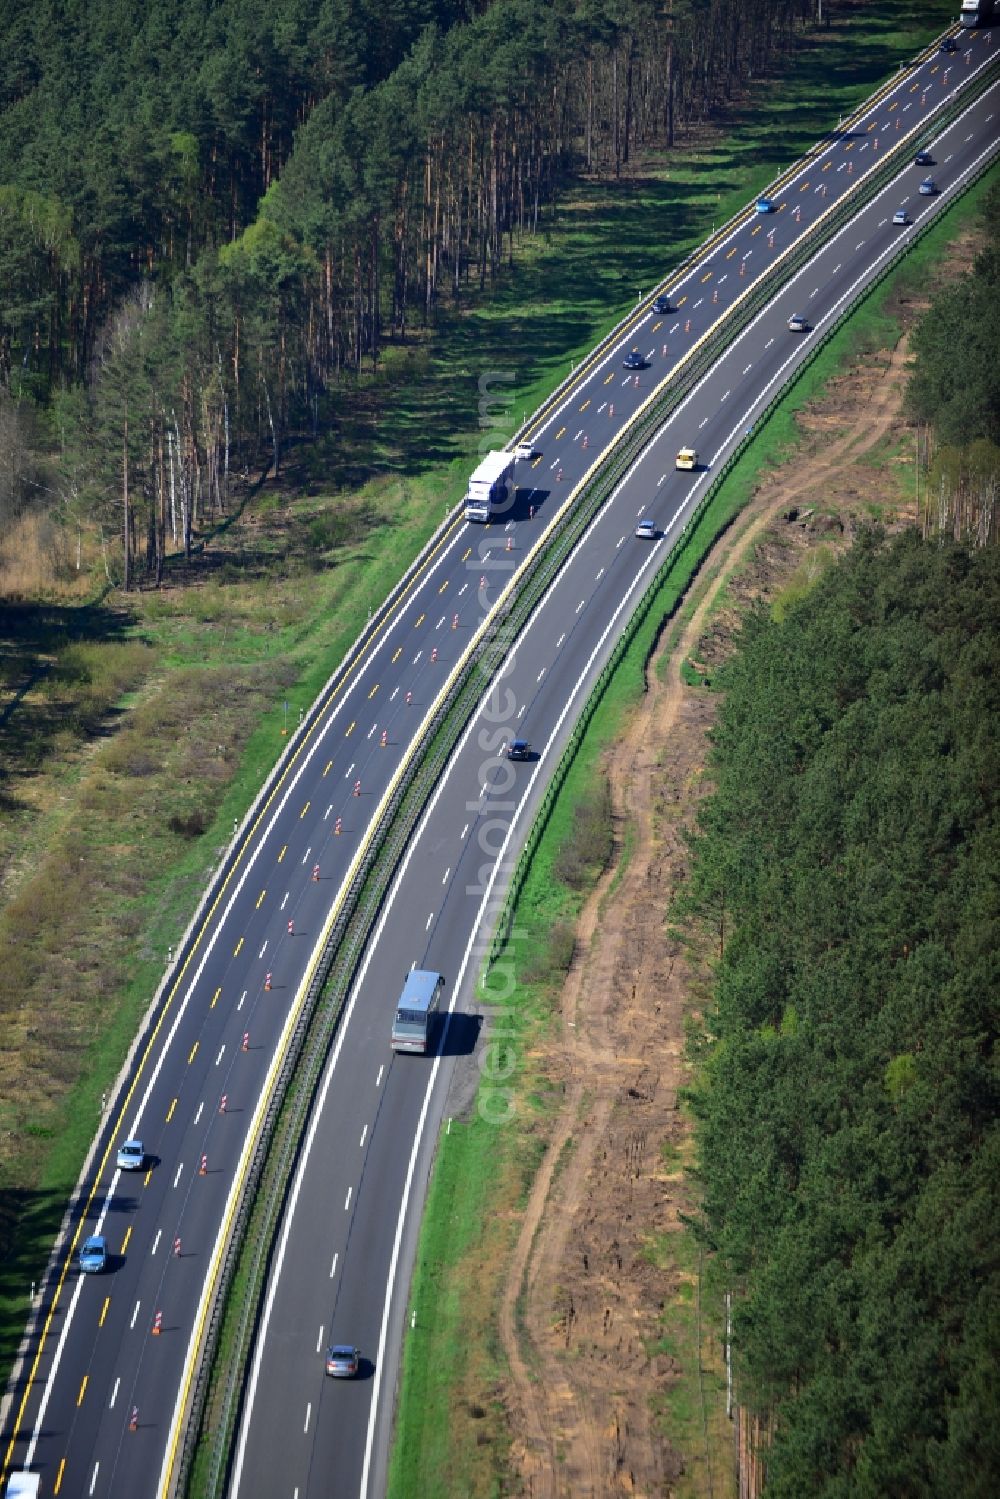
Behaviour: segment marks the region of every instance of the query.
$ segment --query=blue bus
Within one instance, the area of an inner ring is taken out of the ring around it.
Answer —
[[[397,1007],[391,1033],[392,1051],[424,1054],[431,1049],[434,1025],[445,981],[441,974],[434,971],[413,968],[407,975]]]

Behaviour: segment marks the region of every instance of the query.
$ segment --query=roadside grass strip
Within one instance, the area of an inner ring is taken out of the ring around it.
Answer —
[[[504,1033],[518,1059],[515,1111],[503,1124],[488,1123],[472,1103],[465,1118],[451,1120],[439,1142],[412,1279],[388,1491],[390,1499],[426,1492],[448,1499],[505,1493],[509,1439],[501,1391],[506,1366],[496,1332],[504,1270],[517,1235],[517,1216],[543,1154],[554,1104],[550,1085],[535,1062],[536,1047],[550,1036],[564,968],[552,950],[554,929],[577,918],[589,887],[569,888],[553,874],[560,852],[573,837],[581,806],[598,791],[600,757],[643,692],[645,670],[660,632],[677,619],[712,544],[740,513],[758,484],[783,459],[793,458],[800,438],[794,418],[834,374],[863,353],[899,336],[889,304],[919,287],[958,231],[972,222],[998,171],[994,169],[969,190],[870,293],[826,342],[746,445],[669,561],[616,668],[596,688],[582,731],[572,739],[534,827],[514,881],[517,894],[505,917],[512,936],[496,944],[479,990],[489,1015],[492,965],[530,976],[504,1006]],[[681,1356],[682,1372],[667,1391],[649,1391],[654,1414],[677,1443],[689,1438],[693,1467],[683,1493],[708,1493],[732,1459],[732,1431],[725,1417],[720,1335],[723,1311],[691,1234],[651,1237],[649,1255],[655,1264],[671,1253],[684,1278],[675,1305],[665,1308],[660,1346]]]

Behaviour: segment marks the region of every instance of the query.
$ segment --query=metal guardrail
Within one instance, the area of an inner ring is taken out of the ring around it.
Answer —
[[[451,747],[437,732],[428,753],[401,784],[383,815],[379,831],[347,894],[342,911],[329,934],[261,1134],[220,1280],[220,1290],[206,1334],[206,1348],[192,1407],[204,1411],[200,1423],[191,1422],[180,1464],[181,1479],[186,1482],[198,1441],[205,1437],[204,1424],[212,1425],[210,1470],[205,1492],[220,1493],[224,1485],[237,1417],[269,1266],[288,1189],[313,1102],[347,993],[392,877],[435,779],[443,768]],[[227,1312],[227,1295],[241,1257],[246,1229],[253,1217],[256,1229],[245,1265],[248,1287],[235,1331],[235,1346],[209,1396],[214,1374],[213,1361]],[[463,677],[440,710],[440,721],[445,721],[471,684]]]
[[[774,286],[798,270],[854,216],[861,185],[872,196],[894,175],[909,133],[829,209],[822,238],[791,247],[771,265],[687,359],[683,368],[653,395],[620,438],[601,471],[583,484],[576,503],[552,524],[547,547],[528,563],[516,593],[501,611],[434,718],[430,750],[409,768],[387,808],[328,939],[283,1065],[238,1208],[205,1337],[178,1468],[177,1493],[186,1491],[198,1442],[208,1440],[213,1449],[206,1493],[221,1494],[225,1483],[236,1421],[278,1226],[329,1043],[381,903],[423,805],[425,787],[432,785],[449,757],[481,690],[477,675],[485,664],[498,664],[584,532],[654,432],[716,362],[719,344],[743,330],[772,295]],[[744,439],[727,459],[644,594],[596,681],[550,782],[513,875],[486,962],[491,966],[509,933],[512,910],[530,860],[587,727],[613,673],[643,623],[678,547],[685,542],[752,439]],[[214,1358],[254,1202],[266,1190],[267,1199],[246,1270],[248,1285],[236,1333],[237,1347],[211,1392]],[[798,378],[857,304],[893,270],[914,240],[912,235],[872,282],[860,292],[795,371]],[[937,116],[938,129],[960,114],[993,80],[988,69],[976,89]],[[453,520],[448,517],[375,617],[381,617]],[[787,386],[757,417],[755,431],[787,393]],[[576,376],[576,371],[546,401],[547,411]],[[602,349],[634,315],[634,310],[597,348]]]
[[[584,365],[598,361],[621,336],[634,320],[640,307],[645,309],[659,294],[670,291],[682,278],[684,271],[723,241],[743,220],[754,217],[752,205],[744,205],[683,259],[682,263],[648,293],[641,295],[635,304],[599,341],[583,360],[564,377],[545,400],[537,412],[518,429],[512,442],[523,438],[545,420],[577,380]],[[898,73],[894,74],[839,122],[838,129],[830,131],[794,162],[775,177],[765,190],[766,196],[775,196],[781,187],[825,151],[833,140],[849,132],[855,123],[898,84],[907,64],[901,61]],[[948,100],[943,100],[906,131],[901,133],[901,141],[891,149],[893,153],[916,137],[927,135],[929,125],[940,126],[939,112],[948,108]],[[937,43],[932,43],[909,62],[911,67],[935,55]],[[844,196],[855,194],[860,185],[868,181],[869,173],[861,174]],[[968,96],[963,94],[963,108],[968,104]]]
[[[717,495],[780,404],[861,303],[868,299],[900,265],[912,247],[941,222],[936,218],[925,224],[900,247],[870,282],[863,286],[816,342],[802,363],[795,368],[794,378],[776,393],[755,420],[752,432],[742,439],[723,465],[662,562],[597,677],[546,788],[509,883],[484,964],[486,974],[502,952],[512,929],[515,909],[528,872],[559,795],[595,713],[610,682],[649,615],[652,605],[674,566],[677,554],[687,543]],[[996,154],[1000,152],[999,142],[993,157],[981,164],[955,199],[957,203],[996,163]],[[728,518],[706,543],[708,549],[731,522]]]

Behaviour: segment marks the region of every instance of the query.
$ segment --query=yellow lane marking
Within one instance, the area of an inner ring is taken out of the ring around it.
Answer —
[[[349,737],[353,731],[356,725],[356,721],[352,721],[345,732],[345,737]]]
[[[829,160],[823,165],[822,170],[827,171],[831,169],[832,165],[832,161]]]
[[[439,588],[439,594],[443,593],[447,589],[449,580],[445,579]]]
[[[378,690],[379,684],[375,683],[371,689],[368,695],[369,702],[374,696]]]
[[[282,862],[287,851],[287,844],[282,846],[277,859],[278,864]]]
[[[580,412],[586,411],[591,403],[590,397],[579,408]]]
[[[659,330],[662,325],[662,320],[661,320],[652,325],[651,331],[655,333]]]
[[[167,1113],[165,1122],[169,1123],[173,1116],[178,1100],[176,1096],[171,1103]]]
[[[311,804],[311,802],[307,800],[300,814],[300,821],[304,818],[308,812]]]
[[[470,557],[472,550],[471,546],[466,550],[461,559],[462,563]],[[397,658],[393,657],[393,661]]]
[[[296,773],[311,736],[323,727],[323,714],[343,696],[357,676],[373,642],[385,635],[465,521],[460,513],[451,519],[436,546],[428,553],[400,593],[396,603],[376,620],[339,676],[314,723],[309,728],[258,811],[255,827],[247,830],[248,836],[258,827],[292,775]],[[74,1263],[76,1248],[115,1140],[110,1137],[86,1202],[82,1204],[75,1231],[63,1258],[59,1278],[24,1386],[10,1438],[0,1466],[0,1482],[6,1476],[34,1385],[59,1309],[63,1290]],[[201,924],[132,1076],[117,1124],[124,1126],[126,1113],[157,1048],[183,986],[189,966],[197,960],[199,948],[205,942],[239,865],[235,863],[226,875]],[[587,378],[606,351],[599,350],[576,371],[578,380]],[[171,1436],[167,1459],[171,1473],[176,1463],[177,1430]],[[184,1390],[191,1388],[191,1361],[185,1367]],[[899,85],[894,77],[883,87],[882,94]],[[203,1309],[199,1316],[199,1327],[205,1322]],[[615,378],[612,371],[605,383]]]
[[[66,1460],[64,1456],[60,1461],[56,1479],[53,1490],[54,1496],[60,1493],[62,1481],[66,1464]]]
[[[700,278],[702,284],[708,281],[712,276],[712,271],[708,271],[705,275]]]
[[[266,896],[266,887],[261,891],[256,903],[255,909],[259,910]]]
[[[148,1187],[150,1183],[152,1175],[152,1167],[150,1167],[145,1176],[143,1183],[144,1187]]]
[[[687,300],[687,294],[685,294],[677,301],[677,307],[679,308],[684,305]]]
[[[110,1305],[110,1296],[105,1298],[105,1299],[99,1319],[99,1327],[103,1327]]]
[[[558,440],[564,433],[566,429],[563,425],[556,434],[554,440]]]
[[[83,1401],[89,1377],[88,1375],[84,1375],[81,1383],[77,1401],[77,1407],[81,1406]]]
[[[391,664],[394,664],[402,653],[403,648],[400,646],[398,646],[391,659]]]
[[[195,1041],[190,1052],[188,1060],[188,1065],[191,1065],[199,1048],[199,1042]]]
[[[123,1256],[126,1252],[127,1248],[131,1236],[133,1225],[130,1225],[125,1233],[120,1252]]]
[[[59,1275],[27,1376],[10,1437],[0,1463],[0,1483],[4,1483],[35,1383],[68,1276],[74,1267],[76,1250],[114,1145],[114,1134],[123,1127],[134,1096],[148,1068],[182,989],[190,965],[195,962],[240,865],[237,860],[226,874],[205,915],[140,1056],[120,1108],[118,1119],[99,1163],[86,1201],[81,1204],[74,1232],[67,1245]],[[297,769],[315,734],[324,726],[324,718],[356,678],[373,643],[384,636],[400,618],[409,600],[465,522],[461,513],[450,520],[438,540],[415,569],[395,603],[378,618],[346,664],[317,715],[258,810],[256,821],[247,831],[243,851],[250,847],[250,840]],[[175,1440],[170,1451],[170,1464],[174,1463]]]
[[[423,622],[426,617],[426,614],[422,612],[417,619],[414,624],[414,628],[418,628]]]
[[[605,377],[604,384],[606,385],[612,381],[614,377],[614,370]]]
[[[333,763],[332,759],[327,762],[327,763],[323,771],[323,775],[324,777],[328,774],[332,767]]]
[[[762,227],[760,223],[757,223],[751,232],[752,236],[760,232],[761,228]]]
[[[237,955],[238,956],[244,944],[244,938],[241,937],[235,947],[233,954],[234,959]]]
[[[810,184],[808,179],[803,182],[800,188],[800,192],[805,192],[809,188]]]
[[[734,256],[737,252],[737,246],[734,245],[727,253],[725,258],[728,260]]]
[[[216,1005],[221,994],[221,986],[216,989],[211,1001],[210,1008],[215,1008]]]

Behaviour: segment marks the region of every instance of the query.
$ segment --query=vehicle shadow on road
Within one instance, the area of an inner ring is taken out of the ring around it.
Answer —
[[[438,1052],[442,1056],[464,1056],[471,1055],[476,1046],[482,1023],[482,1016],[460,1012],[454,1012],[449,1018],[447,1027],[443,1028]]]

